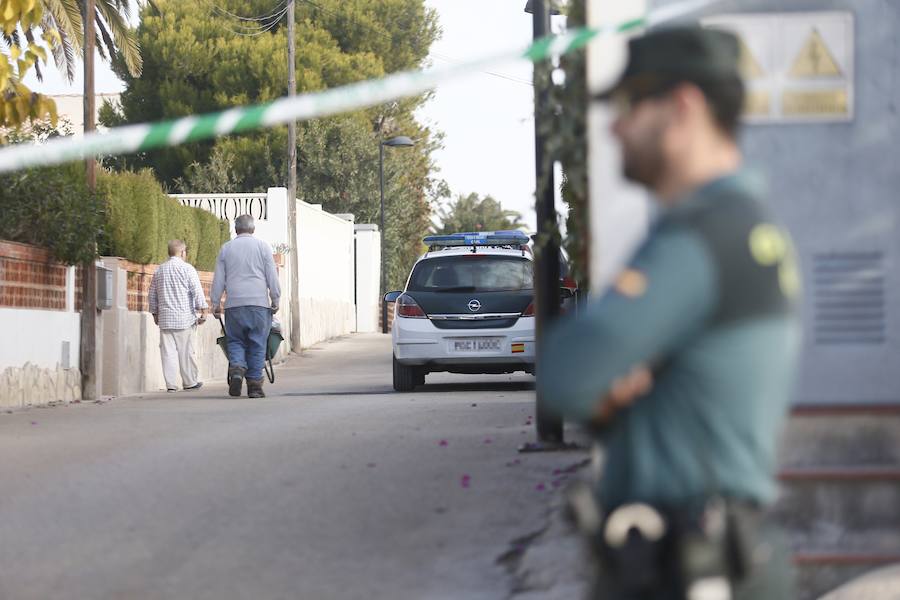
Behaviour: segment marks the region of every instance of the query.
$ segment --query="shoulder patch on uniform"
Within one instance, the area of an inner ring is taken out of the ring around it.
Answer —
[[[646,290],[648,282],[645,274],[639,270],[627,268],[619,274],[614,283],[614,289],[620,294],[626,297],[635,298],[642,296]]]

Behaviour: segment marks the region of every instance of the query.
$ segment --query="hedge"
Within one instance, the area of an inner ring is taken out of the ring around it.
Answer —
[[[102,173],[98,176],[98,190],[106,201],[106,223],[104,241],[101,252],[108,255],[119,256],[138,263],[160,263],[167,259],[167,242],[172,239],[183,239],[188,247],[188,261],[201,270],[213,271],[219,247],[230,238],[228,224],[203,209],[182,206],[178,201],[168,197],[149,169],[138,172]]]
[[[200,270],[213,271],[219,247],[230,238],[228,223],[201,209],[183,206],[165,193],[150,171],[114,173],[98,171],[96,194],[89,193],[86,187],[83,162],[68,165],[28,170],[0,175],[0,238],[46,247],[56,259],[68,264],[82,263],[97,255],[119,256],[140,264],[159,263],[168,259],[167,244],[170,239],[183,239],[188,247],[188,260]]]
[[[96,256],[95,241],[103,228],[103,216],[104,203],[99,195],[88,192],[85,180],[85,170],[82,162],[62,166],[27,170],[0,175],[0,239],[32,244],[47,248],[56,259],[67,264],[80,264]]]

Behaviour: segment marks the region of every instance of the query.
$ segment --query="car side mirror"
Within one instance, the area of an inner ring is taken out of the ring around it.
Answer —
[[[392,291],[385,294],[383,300],[388,303],[395,302],[398,298],[404,292],[400,291]]]

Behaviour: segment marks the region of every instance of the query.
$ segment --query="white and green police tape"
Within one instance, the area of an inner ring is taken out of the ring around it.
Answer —
[[[57,138],[41,144],[17,144],[0,149],[0,173],[38,166],[45,166],[94,157],[133,153],[288,123],[316,118],[372,106],[398,99],[417,95],[434,88],[438,83],[470,74],[494,65],[522,58],[536,62],[559,56],[583,47],[598,36],[619,34],[681,16],[709,4],[712,0],[695,0],[672,5],[651,13],[647,17],[627,21],[614,26],[597,29],[578,29],[556,36],[550,36],[537,40],[524,51],[502,53],[491,57],[435,69],[400,72],[378,79],[364,81],[322,91],[281,98],[270,103],[234,108],[225,111],[148,124],[129,125],[111,129],[103,133],[92,133],[79,138]]]

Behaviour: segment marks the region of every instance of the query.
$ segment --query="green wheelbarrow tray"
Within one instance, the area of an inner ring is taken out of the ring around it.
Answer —
[[[274,368],[272,364],[272,359],[278,351],[284,339],[279,331],[271,328],[267,339],[266,358],[264,365],[265,372],[270,383],[275,383],[275,378]],[[221,349],[228,360],[227,343],[227,337],[225,333],[224,324],[220,317],[216,317],[220,324],[222,335],[215,340],[217,344]]]

